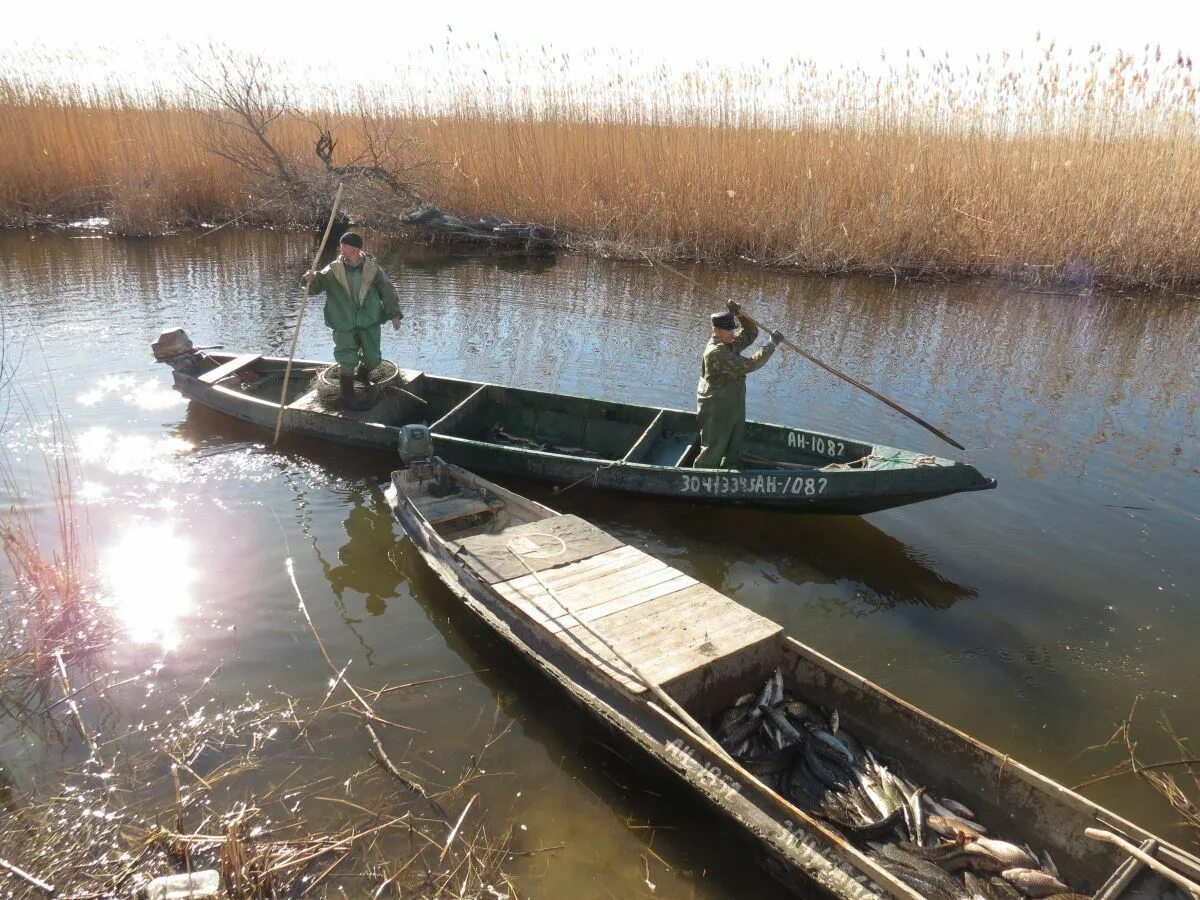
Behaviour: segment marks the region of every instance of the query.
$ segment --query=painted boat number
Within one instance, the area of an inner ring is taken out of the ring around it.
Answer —
[[[789,432],[787,442],[788,448],[798,448],[804,450],[811,450],[817,453],[834,457],[839,457],[844,454],[845,446],[843,442],[799,432]]]
[[[825,493],[829,479],[798,476],[761,476],[724,475],[708,476],[682,474],[681,493],[723,495],[734,493],[749,494],[776,494],[788,496],[817,496]]]

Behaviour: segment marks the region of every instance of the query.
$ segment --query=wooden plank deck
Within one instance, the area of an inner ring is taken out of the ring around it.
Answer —
[[[198,380],[205,383],[214,384],[223,378],[253,363],[262,358],[262,354],[246,354],[237,357],[225,363],[210,371],[199,376]]]
[[[573,654],[597,666],[635,694],[647,689],[581,622],[595,631],[659,685],[779,634],[781,627],[659,560],[619,541],[573,516],[559,516],[489,535],[464,540],[464,551],[475,541],[475,551],[486,550],[486,560],[464,552],[459,557],[489,580],[498,594],[564,644]],[[532,535],[557,534],[566,544],[556,560],[546,558],[540,544],[531,544],[530,567],[538,571],[536,578],[508,548],[508,542],[526,530]],[[495,577],[500,566],[509,577],[501,581]]]
[[[415,497],[413,503],[429,523],[434,525],[492,510],[492,506],[476,494],[460,494],[438,498],[427,496]]]

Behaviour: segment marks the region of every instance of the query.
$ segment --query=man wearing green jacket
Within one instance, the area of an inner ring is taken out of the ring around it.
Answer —
[[[701,450],[693,465],[697,468],[740,468],[744,438],[745,418],[746,375],[760,368],[765,364],[784,337],[780,331],[772,332],[769,342],[748,358],[739,354],[752,345],[759,333],[757,326],[740,312],[740,307],[735,301],[728,301],[728,311],[711,315],[712,335],[702,355],[702,373],[697,390]],[[739,320],[742,327],[740,333],[736,331]]]
[[[324,321],[333,331],[335,360],[340,366],[339,385],[343,407],[354,409],[357,405],[354,396],[354,378],[367,383],[370,372],[381,364],[381,324],[390,319],[394,329],[399,330],[403,316],[395,288],[375,258],[363,251],[363,238],[357,233],[349,230],[341,238],[338,258],[319,272],[307,271],[304,276],[311,295],[325,292]]]

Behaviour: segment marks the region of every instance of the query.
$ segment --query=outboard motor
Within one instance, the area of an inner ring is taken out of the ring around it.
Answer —
[[[433,465],[433,443],[428,427],[422,424],[407,424],[400,427],[399,444],[398,448],[400,457],[405,466],[411,468],[421,465]]]
[[[195,348],[187,333],[181,327],[170,331],[163,332],[156,341],[152,343],[152,350],[155,360],[160,362],[167,361],[194,352]]]

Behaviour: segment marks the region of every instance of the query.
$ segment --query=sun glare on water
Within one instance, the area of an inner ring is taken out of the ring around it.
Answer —
[[[191,563],[192,549],[190,542],[174,533],[173,529],[158,523],[142,522],[129,527],[114,545],[103,554],[102,569],[114,608],[132,640],[137,643],[160,645],[163,650],[175,650],[180,642],[179,623],[192,604],[192,590],[197,574]]]

